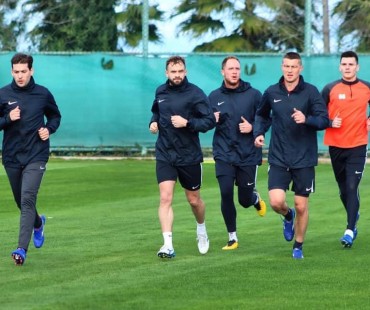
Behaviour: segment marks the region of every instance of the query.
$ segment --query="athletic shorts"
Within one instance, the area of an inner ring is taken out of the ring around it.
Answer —
[[[285,191],[289,189],[289,184],[292,182],[291,190],[298,196],[308,197],[310,193],[313,193],[315,189],[315,168],[311,167],[296,169],[285,168],[278,166],[270,165],[268,169],[268,190],[277,189],[281,189]]]
[[[235,186],[246,187],[256,187],[255,181],[256,183],[257,165],[247,166],[235,166],[219,160],[218,159],[215,163],[216,177],[225,176],[229,176],[235,178]]]
[[[164,181],[170,181],[168,180],[176,181],[178,179],[182,187],[188,190],[193,191],[199,190],[201,188],[202,178],[202,164],[200,163],[195,165],[183,166],[174,166],[166,162],[162,161],[156,161],[156,172],[157,180],[158,184]]]

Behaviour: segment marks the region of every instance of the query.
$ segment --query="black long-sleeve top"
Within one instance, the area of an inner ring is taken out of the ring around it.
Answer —
[[[61,120],[61,114],[53,96],[48,89],[35,83],[32,76],[29,82],[25,87],[20,87],[15,83],[14,78],[11,83],[0,89],[0,130],[4,131],[2,150],[2,161],[5,166],[16,167],[24,166],[30,163],[40,161],[47,162],[49,158],[50,140],[43,141],[39,136],[38,131],[41,127],[46,127],[50,134],[54,133],[59,127]],[[20,109],[20,119],[15,121],[10,121],[9,112],[17,107]]]

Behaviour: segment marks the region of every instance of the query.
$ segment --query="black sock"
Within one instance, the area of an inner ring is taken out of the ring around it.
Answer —
[[[304,242],[299,242],[295,241],[293,247],[293,249],[298,248],[298,249],[302,249],[303,243]]]
[[[290,221],[292,220],[292,212],[290,208],[289,207],[288,213],[284,216],[285,218],[285,220]]]

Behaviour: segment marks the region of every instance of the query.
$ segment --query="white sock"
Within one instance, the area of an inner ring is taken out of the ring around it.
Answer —
[[[172,232],[163,232],[162,235],[163,235],[164,243],[165,246],[170,249],[173,249],[172,238]]]
[[[229,232],[229,241],[235,240],[237,242],[238,241],[236,232]]]
[[[348,229],[347,228],[344,234],[347,235],[351,236],[352,239],[354,236],[354,234],[352,230]]]
[[[205,222],[201,224],[197,223],[197,234],[207,235]]]

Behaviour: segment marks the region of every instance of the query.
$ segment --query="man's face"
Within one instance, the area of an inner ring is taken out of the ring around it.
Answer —
[[[340,64],[339,69],[342,74],[342,78],[347,81],[352,81],[356,80],[357,76],[357,71],[359,70],[359,66],[357,63],[355,58],[353,57],[344,58],[346,57],[342,58]]]
[[[227,87],[236,87],[239,85],[240,75],[240,63],[235,59],[228,59],[224,67],[221,72],[224,77],[224,80]]]
[[[175,63],[169,63],[166,71],[166,75],[171,85],[178,85],[184,80],[184,76],[185,78],[187,72],[183,63],[180,62],[180,63],[173,64]]]
[[[23,87],[27,86],[33,74],[33,69],[29,69],[28,66],[28,64],[13,64],[11,73],[16,83],[19,87]]]
[[[301,72],[303,68],[299,59],[283,59],[282,68],[284,79],[287,83],[293,83],[299,80],[299,77]]]

